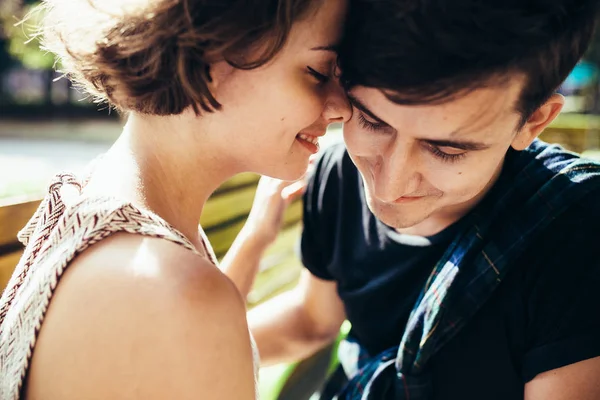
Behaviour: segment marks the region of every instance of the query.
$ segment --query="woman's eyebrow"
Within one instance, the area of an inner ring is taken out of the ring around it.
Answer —
[[[337,45],[330,45],[326,46],[320,46],[314,47],[310,50],[319,51],[328,51],[337,53],[338,51],[339,46]]]

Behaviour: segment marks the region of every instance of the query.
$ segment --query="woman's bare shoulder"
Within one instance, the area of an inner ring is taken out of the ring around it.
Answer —
[[[56,393],[55,397],[67,400],[73,398],[187,398],[254,398],[252,355],[243,301],[232,283],[209,261],[179,245],[164,240],[126,234],[117,234],[84,252],[69,266],[56,291],[40,333],[31,368],[29,388],[43,393]]]
[[[176,243],[167,240],[126,233],[118,233],[91,247],[73,260],[65,273],[57,290],[57,295],[66,292],[74,296],[94,296],[89,300],[96,299],[111,303],[119,294],[133,300],[138,297],[147,296],[161,299],[160,305],[163,309],[174,305],[179,309],[187,303],[193,304],[193,310],[199,310],[203,307],[238,307],[243,309],[243,301],[228,278],[213,264],[207,259]],[[216,304],[215,299],[222,300]]]

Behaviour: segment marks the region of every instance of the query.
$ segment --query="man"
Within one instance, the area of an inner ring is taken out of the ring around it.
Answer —
[[[563,98],[554,92],[582,56],[590,40],[598,7],[595,0],[437,0],[355,0],[351,5],[347,33],[340,51],[341,74],[353,108],[353,117],[344,127],[345,146],[329,147],[317,162],[304,196],[304,229],[301,242],[302,260],[306,268],[298,289],[273,299],[250,313],[249,321],[264,363],[298,360],[313,353],[332,341],[346,318],[353,327],[339,352],[347,384],[337,388],[342,399],[398,399],[525,400],[600,399],[600,298],[596,295],[600,282],[600,166],[535,139],[562,109]],[[250,224],[223,265],[238,286],[248,287],[261,253],[277,225],[279,212],[270,213],[260,224],[256,209]],[[278,212],[280,195],[275,189],[269,201]]]

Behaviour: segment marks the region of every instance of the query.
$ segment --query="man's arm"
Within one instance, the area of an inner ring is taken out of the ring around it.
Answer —
[[[600,210],[598,206],[600,191],[595,190],[580,201],[556,220],[538,240],[524,260],[527,305],[527,323],[526,338],[529,343],[524,356],[525,400],[593,400],[600,400],[600,320],[598,313],[600,306],[598,291],[600,284],[600,250],[596,228],[600,222]]]
[[[252,310],[248,316],[248,322],[258,346],[261,358],[261,365],[267,365],[285,362],[291,362],[306,358],[334,340],[338,335],[340,328],[346,317],[343,305],[338,295],[335,283],[317,278],[304,269],[299,285],[293,290],[276,297]]]
[[[600,399],[600,357],[596,357],[560,368],[541,373],[525,385],[525,400],[596,400]]]

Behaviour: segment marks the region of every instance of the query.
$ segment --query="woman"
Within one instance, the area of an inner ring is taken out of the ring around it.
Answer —
[[[350,112],[343,92],[333,78],[338,43],[346,6],[343,0],[269,0],[257,1],[145,0],[128,1],[46,0],[45,47],[57,54],[66,73],[97,98],[128,113],[128,121],[119,140],[94,167],[85,185],[70,175],[60,175],[50,187],[50,193],[20,236],[28,246],[2,298],[0,313],[0,399],[254,399],[256,365],[246,323],[243,300],[231,282],[216,268],[214,256],[198,223],[205,201],[222,182],[241,171],[251,171],[283,179],[297,179],[305,173],[310,155],[318,151],[317,141],[329,123],[348,119]]]

